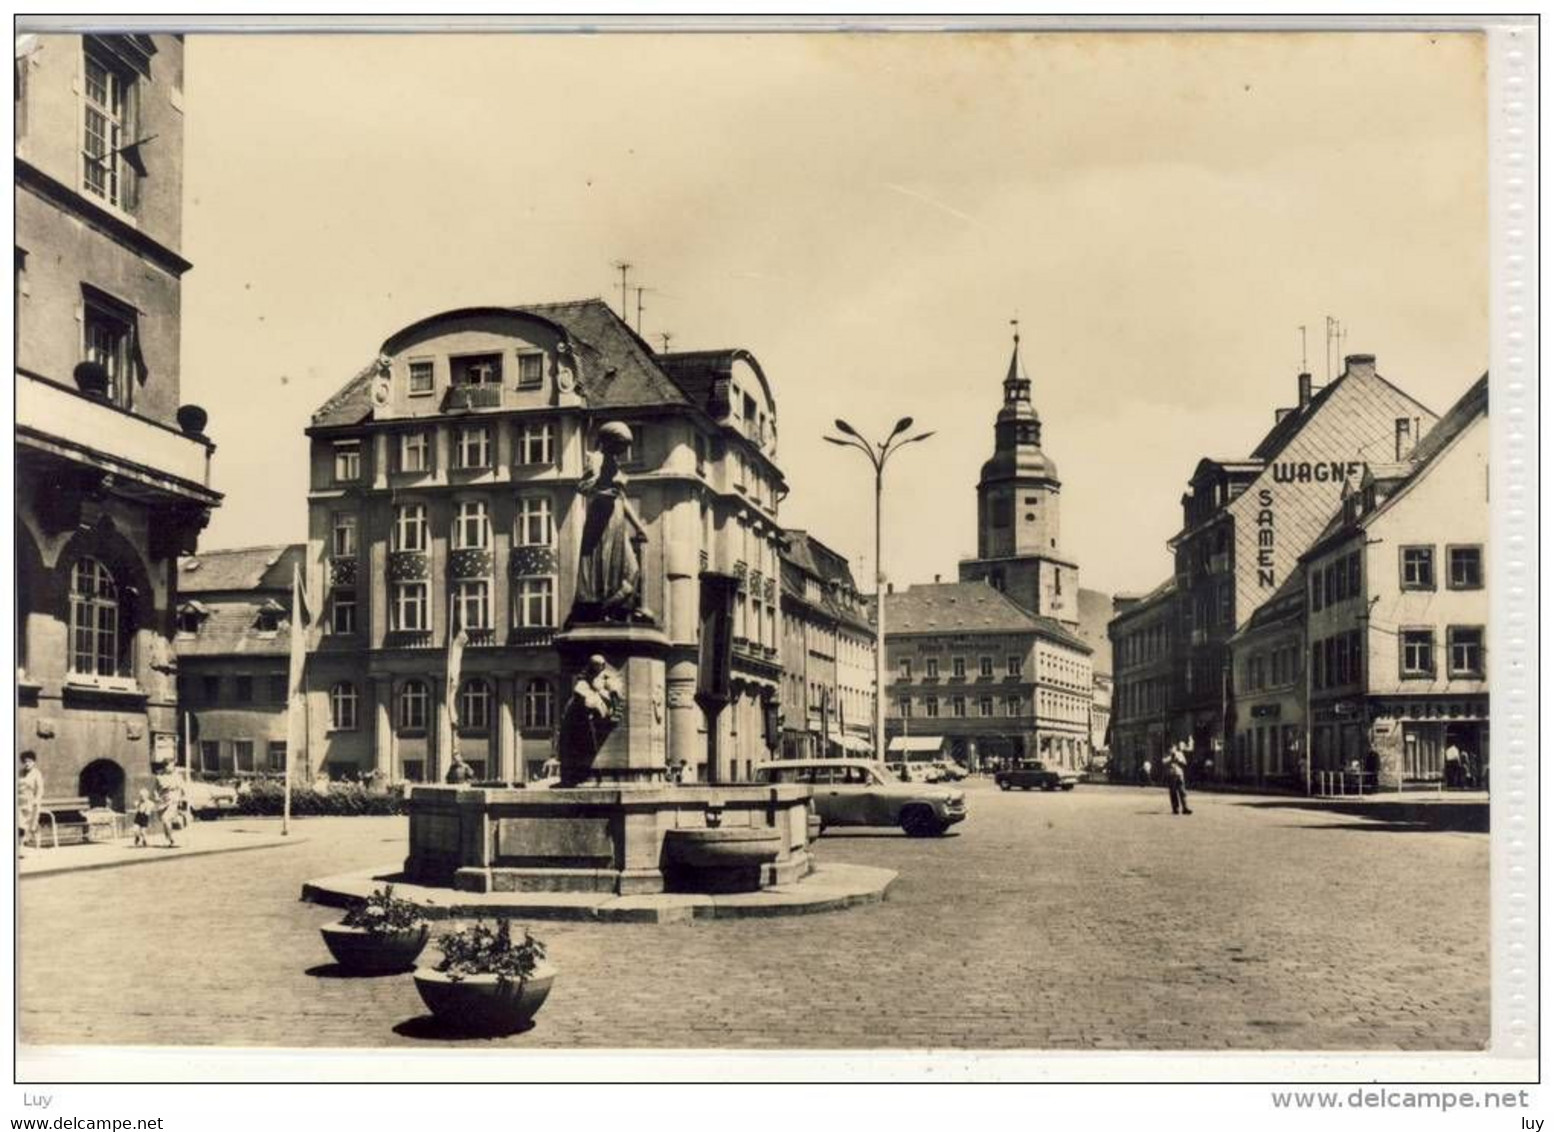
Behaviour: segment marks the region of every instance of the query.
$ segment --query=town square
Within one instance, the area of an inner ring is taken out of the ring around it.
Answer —
[[[1485,42],[1469,34],[1170,35],[223,35],[145,27],[29,31],[16,41],[17,1025],[23,1049],[806,1050],[1484,1054],[1498,1031],[1490,806],[1525,805],[1522,690],[1502,718],[1498,648],[1525,648],[1525,611],[1498,620],[1497,507],[1525,517],[1523,495],[1498,487],[1485,258]]]

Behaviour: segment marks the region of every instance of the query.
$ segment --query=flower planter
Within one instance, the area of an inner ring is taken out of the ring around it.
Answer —
[[[557,972],[553,965],[541,961],[527,979],[502,981],[495,975],[465,975],[455,979],[444,973],[425,967],[417,968],[413,978],[419,994],[433,1014],[451,1027],[467,1032],[485,1034],[507,1034],[527,1028],[549,994]]]
[[[355,974],[387,974],[411,970],[428,940],[428,926],[423,924],[408,930],[377,934],[371,933],[361,928],[332,923],[320,929],[325,943],[341,967]]]

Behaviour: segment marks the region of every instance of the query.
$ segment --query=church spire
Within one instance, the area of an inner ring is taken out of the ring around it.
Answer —
[[[1009,321],[1014,328],[1013,337],[1013,350],[1004,384],[1006,389],[1006,399],[1014,399],[1008,395],[1015,386],[1023,390],[1024,396],[1020,399],[1029,400],[1031,381],[1025,370],[1020,352],[1019,318],[1014,318]]]

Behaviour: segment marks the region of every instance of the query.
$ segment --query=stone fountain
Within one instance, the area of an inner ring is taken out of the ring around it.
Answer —
[[[619,895],[752,892],[795,883],[810,875],[808,787],[795,785],[703,785],[669,782],[665,693],[669,638],[641,602],[640,566],[646,533],[626,496],[617,458],[632,441],[628,427],[614,422],[601,427],[590,470],[579,486],[586,503],[576,596],[566,627],[555,640],[562,672],[575,674],[560,722],[560,784],[552,788],[445,786],[416,786],[410,795],[410,844],[403,877],[415,885],[446,887],[469,893],[594,893]],[[729,700],[732,608],[737,578],[704,571],[701,580],[701,632],[697,700],[706,714],[709,743],[716,744],[718,715]]]

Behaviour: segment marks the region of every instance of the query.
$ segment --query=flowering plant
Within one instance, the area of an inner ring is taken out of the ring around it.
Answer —
[[[393,897],[393,886],[389,885],[375,891],[364,900],[352,906],[340,922],[345,926],[359,928],[373,935],[385,935],[414,929],[425,923],[425,916],[417,903]]]
[[[444,958],[434,968],[455,981],[471,975],[496,975],[500,982],[521,981],[532,975],[545,954],[545,946],[524,928],[522,941],[514,942],[510,920],[501,917],[494,930],[482,921],[460,931],[445,934],[437,941]]]

